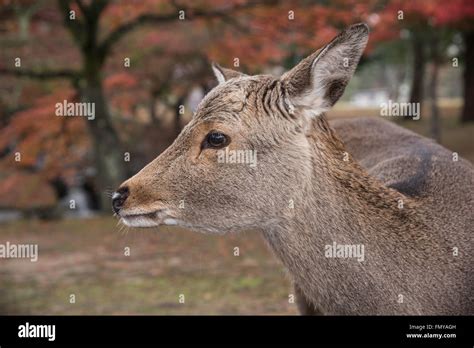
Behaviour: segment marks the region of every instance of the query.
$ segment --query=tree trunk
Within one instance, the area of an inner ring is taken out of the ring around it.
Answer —
[[[95,64],[95,56],[90,52],[86,64],[86,72],[85,85],[81,91],[81,96],[85,102],[95,103],[95,119],[86,121],[92,138],[97,181],[99,189],[100,201],[100,207],[103,212],[110,212],[110,193],[116,190],[126,177],[124,153],[121,147],[120,140],[113,126],[108,107],[104,94],[100,70],[100,64]]]
[[[429,87],[429,94],[431,107],[431,111],[430,126],[431,137],[439,143],[441,143],[440,121],[439,114],[439,110],[437,104],[437,86],[438,80],[440,59],[439,54],[439,48],[438,46],[439,42],[437,37],[433,37],[431,44],[432,59],[431,72],[431,77]]]
[[[108,5],[108,1],[90,1],[88,5],[82,3],[79,7],[82,17],[79,21],[70,21],[69,16],[71,2],[66,0],[58,0],[58,6],[63,12],[65,25],[70,31],[78,48],[80,48],[82,57],[82,73],[81,80],[76,82],[75,87],[79,90],[82,101],[93,104],[95,109],[94,118],[86,121],[92,140],[98,192],[100,199],[100,210],[111,213],[110,195],[126,177],[124,152],[121,147],[120,140],[113,126],[103,88],[102,71],[105,59],[110,52],[110,49],[98,44],[99,30],[99,19]]]
[[[474,122],[474,69],[473,65],[474,59],[474,31],[471,31],[464,33],[465,50],[464,69],[463,85],[464,83],[464,104],[461,116],[461,123]]]
[[[424,84],[425,68],[426,57],[425,52],[424,42],[419,36],[415,34],[412,40],[413,50],[413,71],[410,98],[409,103],[419,103],[420,107],[420,113],[422,108]],[[405,120],[412,119],[411,117],[404,117]]]

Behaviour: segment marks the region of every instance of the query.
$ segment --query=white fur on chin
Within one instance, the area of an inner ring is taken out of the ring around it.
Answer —
[[[131,227],[154,227],[159,225],[157,222],[152,219],[148,217],[142,216],[129,216],[127,217],[122,217],[121,220],[126,226]]]

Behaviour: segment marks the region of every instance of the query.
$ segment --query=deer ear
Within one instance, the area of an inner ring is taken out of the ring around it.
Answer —
[[[366,24],[361,23],[349,27],[334,38],[331,42],[321,49],[303,60],[296,66],[281,77],[282,84],[286,89],[288,93],[289,101],[294,107],[309,111],[311,116],[317,116],[326,111],[333,106],[342,95],[356,68],[368,40],[369,29]]]
[[[224,68],[219,65],[216,63],[212,63],[212,68],[217,79],[219,84],[221,84],[230,79],[238,77],[245,76],[245,74],[239,72],[231,69]]]

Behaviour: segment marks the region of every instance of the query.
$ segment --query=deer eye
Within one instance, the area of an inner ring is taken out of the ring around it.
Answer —
[[[205,140],[204,147],[207,148],[221,148],[227,146],[229,142],[229,137],[224,134],[220,132],[215,131],[211,131],[207,136]]]

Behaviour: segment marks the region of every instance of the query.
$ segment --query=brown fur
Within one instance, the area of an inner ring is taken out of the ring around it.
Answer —
[[[175,223],[204,232],[221,233],[257,228],[286,267],[294,282],[300,310],[305,314],[473,314],[472,283],[472,242],[474,169],[466,160],[453,161],[449,151],[429,140],[384,121],[366,119],[333,122],[334,132],[323,113],[338,100],[353,73],[367,41],[368,31],[365,25],[356,25],[343,32],[326,46],[280,78],[264,75],[252,77],[214,66],[220,84],[205,97],[192,120],[168,149],[136,175],[121,185],[131,192],[118,213],[129,226],[152,226]],[[212,129],[224,133],[231,138],[228,150],[257,150],[258,165],[254,168],[241,164],[217,163],[217,150],[201,146]],[[362,263],[354,259],[325,257],[325,245],[334,243],[365,245],[366,256]],[[453,255],[453,248],[458,248],[460,255]]]

